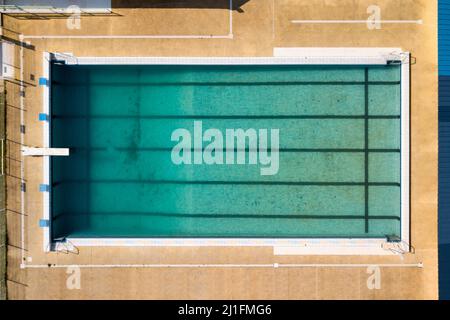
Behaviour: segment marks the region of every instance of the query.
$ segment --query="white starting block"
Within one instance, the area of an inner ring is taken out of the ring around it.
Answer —
[[[21,149],[23,156],[33,156],[37,157],[48,156],[69,156],[70,152],[69,148],[41,148],[27,147],[25,146]]]

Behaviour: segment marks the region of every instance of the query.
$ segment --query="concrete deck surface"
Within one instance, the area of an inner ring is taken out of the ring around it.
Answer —
[[[21,212],[20,189],[20,85],[7,81],[7,133],[8,137],[7,214],[9,240],[8,255],[8,293],[10,299],[288,299],[434,299],[438,297],[437,276],[437,1],[425,0],[378,0],[383,20],[423,20],[423,24],[384,24],[380,30],[369,30],[365,24],[291,24],[292,19],[367,19],[366,9],[372,1],[332,0],[241,0],[240,7],[232,11],[232,26],[229,10],[213,4],[187,8],[130,8],[115,0],[113,11],[120,16],[81,18],[81,30],[68,30],[66,19],[24,20],[4,16],[4,36],[18,40],[21,33],[30,45],[21,50],[17,47],[16,61],[18,65],[22,51],[26,94],[24,99],[25,145],[42,147],[42,128],[37,116],[42,110],[42,90],[36,83],[42,72],[43,51],[72,53],[78,56],[271,56],[274,47],[399,47],[412,53],[414,62],[411,68],[411,237],[415,252],[401,256],[378,257],[356,256],[274,256],[271,248],[226,247],[214,248],[140,248],[82,247],[77,254],[43,253],[42,230],[37,226],[42,214],[42,195],[37,191],[42,179],[42,158],[27,158],[24,165],[27,188],[25,195],[25,217]],[[86,268],[81,270],[81,289],[69,290],[66,285],[68,275],[65,268],[20,268],[20,264],[70,264],[235,263],[282,263],[424,263],[424,268],[381,268],[381,289],[369,290],[366,283],[369,275],[366,268],[316,267],[283,269],[265,268],[202,269],[196,268],[171,269],[167,268]],[[49,36],[62,36],[102,35],[131,35],[155,38],[111,39],[49,38]],[[214,37],[208,38],[187,38],[191,36]],[[22,221],[25,233],[22,239]],[[22,262],[22,252],[27,260]]]

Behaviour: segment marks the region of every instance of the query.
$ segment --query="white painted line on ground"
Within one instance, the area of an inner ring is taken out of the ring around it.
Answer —
[[[423,24],[423,20],[422,19],[416,20],[369,20],[365,19],[367,20],[291,20],[292,23],[297,24],[365,24],[369,23],[378,24]]]
[[[230,0],[229,3],[229,32],[228,37],[233,38],[233,5],[233,0]]]
[[[275,20],[276,16],[275,11],[275,0],[272,0],[272,39],[275,39]]]
[[[43,268],[47,269],[52,268],[66,268],[76,266],[80,268],[366,268],[372,266],[376,266],[382,268],[423,268],[424,266],[422,262],[417,263],[407,264],[378,264],[374,263],[370,264],[284,264],[280,263],[264,264],[94,264],[90,265],[84,264],[59,264],[24,265],[25,268],[39,269]]]
[[[24,35],[23,38],[26,39],[233,39],[233,0],[229,0],[229,33],[226,35]]]
[[[24,157],[21,153],[20,169],[21,173],[21,177],[20,181],[21,185],[21,234],[21,263],[23,263],[25,256],[25,193],[22,187],[22,183],[24,183],[25,172],[24,161]],[[24,79],[24,53],[23,46],[24,45],[20,45],[20,90],[24,92],[24,87],[23,83]],[[20,93],[20,125],[24,125],[24,95]],[[24,144],[24,134],[21,130],[20,137],[20,141],[22,147]],[[19,39],[22,44],[24,40],[23,34],[19,34]]]
[[[216,35],[218,36],[210,35],[81,35],[77,36],[73,35],[27,35],[23,37],[26,39],[233,39],[233,35],[232,34],[228,35]]]

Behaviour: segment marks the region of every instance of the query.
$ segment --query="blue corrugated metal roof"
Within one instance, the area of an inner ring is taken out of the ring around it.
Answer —
[[[439,66],[439,294],[441,299],[450,300],[450,0],[438,0],[438,16],[439,24],[438,28]]]

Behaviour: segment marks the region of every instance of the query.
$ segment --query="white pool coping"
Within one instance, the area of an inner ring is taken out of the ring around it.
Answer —
[[[402,60],[401,75],[401,241],[404,246],[395,246],[384,238],[370,239],[351,238],[347,239],[318,239],[312,238],[288,239],[202,238],[99,238],[66,238],[72,246],[119,247],[162,246],[236,246],[273,247],[274,255],[389,255],[408,252],[410,241],[410,101],[410,54],[399,48],[274,48],[273,57],[75,57],[65,54],[54,54],[57,59],[65,60],[67,64],[91,65],[96,64],[137,65],[142,64],[203,65],[207,64],[222,65],[274,64],[279,65],[293,64],[308,65],[384,65],[391,61]],[[50,85],[43,86],[43,112],[50,115]],[[44,209],[42,218],[50,221],[50,192],[43,192]],[[52,246],[50,234],[50,227],[43,227],[44,242],[43,246],[45,252],[51,251]],[[50,184],[50,164],[49,157],[44,157],[43,183]],[[45,52],[43,61],[44,67],[43,77],[50,80],[50,53]],[[45,122],[43,126],[44,136],[44,147],[50,147],[50,120]]]
[[[51,215],[50,192],[42,192],[43,202],[43,214],[42,219],[46,220],[51,221]],[[43,122],[43,148],[50,148],[51,141],[50,122],[50,116],[48,120]],[[42,112],[46,114],[50,114],[50,85],[46,85],[48,86],[43,86],[43,108]],[[43,157],[43,184],[51,184],[50,173],[50,157]],[[50,82],[50,53],[44,51],[43,60],[43,72],[42,77],[46,79]],[[44,243],[44,251],[47,252],[51,249],[51,234],[50,226],[47,227],[42,227],[43,231]]]

